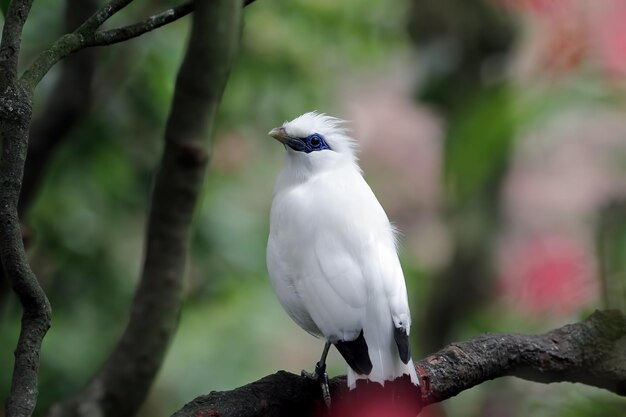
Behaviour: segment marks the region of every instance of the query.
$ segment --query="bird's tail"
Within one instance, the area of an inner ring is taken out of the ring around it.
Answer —
[[[384,314],[376,309],[371,309],[365,322],[366,323],[363,330],[363,336],[366,342],[372,366],[371,372],[367,375],[361,374],[356,370],[349,367],[347,374],[349,388],[352,389],[356,387],[356,380],[361,379],[367,379],[384,385],[384,382],[393,380],[403,375],[409,375],[413,384],[420,385],[413,362],[410,358],[405,365],[401,359],[397,344],[394,337],[394,327],[392,319],[385,320],[384,317],[389,317],[388,313]]]
[[[396,371],[385,376],[382,373],[376,372],[376,367],[375,365],[370,375],[359,374],[349,367],[348,368],[347,375],[348,385],[349,389],[354,389],[356,386],[356,381],[359,379],[368,379],[371,381],[377,382],[383,385],[385,381],[390,381],[403,375],[409,375],[413,384],[415,385],[419,385],[419,381],[416,373],[412,359],[409,360],[407,364],[402,363],[399,359],[393,365]]]

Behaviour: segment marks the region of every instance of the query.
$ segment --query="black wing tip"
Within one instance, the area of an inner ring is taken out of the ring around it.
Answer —
[[[335,346],[344,359],[348,364],[357,374],[364,375],[368,375],[371,373],[373,366],[369,356],[369,350],[363,334],[363,330],[362,329],[359,335],[356,339],[349,341],[341,341],[334,343]]]
[[[400,358],[404,364],[408,363],[411,357],[409,338],[407,332],[406,328],[402,327],[394,327],[394,337],[398,350]]]

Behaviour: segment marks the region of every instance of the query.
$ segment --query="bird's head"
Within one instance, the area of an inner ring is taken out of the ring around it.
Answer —
[[[302,168],[312,171],[318,171],[342,163],[356,163],[354,141],[347,134],[343,127],[344,121],[340,119],[315,112],[310,112],[302,115],[289,122],[285,122],[282,126],[272,129],[269,134],[285,146],[288,160],[297,164]]]

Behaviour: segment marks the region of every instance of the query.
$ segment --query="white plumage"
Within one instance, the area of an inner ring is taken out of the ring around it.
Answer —
[[[313,112],[304,114],[269,133],[285,145],[286,153],[284,165],[275,184],[270,223],[270,232],[267,249],[267,265],[272,284],[284,309],[299,326],[315,336],[322,336],[337,346],[350,365],[342,342],[356,341],[362,330],[371,364],[369,375],[361,374],[348,366],[348,385],[353,388],[360,377],[381,383],[407,373],[416,385],[418,381],[409,353],[405,352],[406,364],[401,359],[402,344],[408,350],[408,337],[411,321],[404,276],[397,256],[394,231],[383,209],[363,178],[355,156],[355,144],[342,127],[342,120]],[[359,352],[358,340],[353,344]]]

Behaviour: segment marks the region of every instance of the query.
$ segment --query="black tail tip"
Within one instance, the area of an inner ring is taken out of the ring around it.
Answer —
[[[335,346],[352,370],[361,375],[368,375],[371,373],[373,366],[369,356],[369,352],[368,347],[363,335],[363,330],[361,330],[358,337],[351,341],[341,341],[334,343]]]

